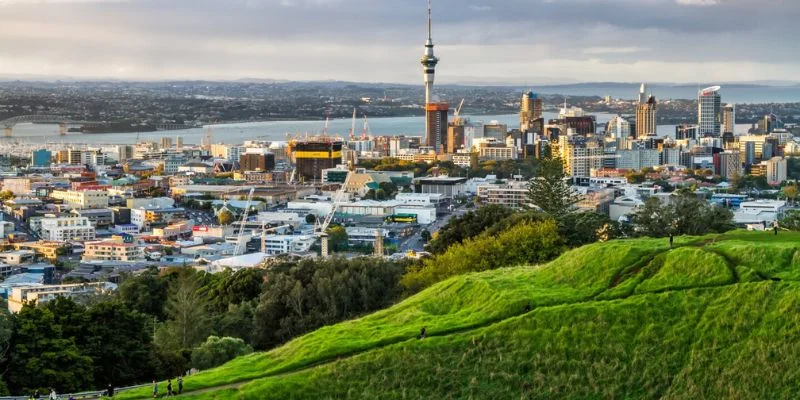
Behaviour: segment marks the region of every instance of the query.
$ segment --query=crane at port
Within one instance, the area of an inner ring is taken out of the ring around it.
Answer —
[[[321,254],[325,259],[329,254],[329,249],[328,236],[326,232],[334,217],[342,200],[342,198],[353,174],[352,170],[349,169],[344,181],[339,189],[335,194],[332,200],[332,206],[330,211],[326,216],[322,223],[316,227],[316,235],[320,238],[321,246]]]

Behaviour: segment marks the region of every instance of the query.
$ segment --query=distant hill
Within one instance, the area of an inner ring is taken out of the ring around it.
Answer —
[[[678,238],[672,251],[666,239],[638,239],[595,244],[568,252],[548,265],[512,268],[456,277],[439,284],[387,310],[315,331],[270,352],[249,355],[184,380],[192,399],[434,398],[537,399],[565,398],[674,399],[718,399],[793,398],[800,389],[800,281],[800,235],[736,232],[723,235]],[[146,398],[148,388],[121,394],[120,398]],[[426,326],[427,337],[421,340],[415,336]]]

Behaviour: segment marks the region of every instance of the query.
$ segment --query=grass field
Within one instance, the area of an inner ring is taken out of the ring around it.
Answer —
[[[670,250],[666,239],[639,239],[596,244],[573,250],[547,265],[504,269],[457,277],[436,285],[388,309],[358,319],[319,329],[270,352],[249,355],[186,379],[187,398],[208,399],[245,398],[561,398],[781,398],[800,389],[800,343],[795,344],[800,313],[800,234],[771,235],[738,231],[723,235],[676,238],[676,249]],[[146,398],[148,389],[122,393],[119,398]],[[414,337],[424,325],[430,337],[420,341]]]

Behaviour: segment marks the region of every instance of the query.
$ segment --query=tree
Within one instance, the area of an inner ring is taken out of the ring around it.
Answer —
[[[210,331],[208,320],[207,301],[201,290],[200,280],[194,271],[184,271],[178,275],[177,280],[171,285],[169,297],[165,309],[168,319],[166,323],[161,325],[156,336],[156,342],[162,347],[176,349],[190,349],[206,339]]]
[[[305,222],[308,224],[315,224],[317,220],[317,218],[314,214],[308,213],[305,218]]]
[[[787,186],[783,188],[783,195],[788,199],[791,204],[795,204],[798,197],[798,189],[796,185],[792,184]]]
[[[0,192],[0,200],[3,201],[7,201],[12,199],[15,197],[14,193],[9,190],[3,190],[1,191]]]
[[[168,296],[168,289],[166,281],[159,278],[157,269],[153,269],[136,276],[131,276],[124,279],[120,286],[118,291],[120,298],[130,309],[156,317],[160,320],[164,320],[165,316],[163,308]]]
[[[531,180],[528,197],[532,203],[557,220],[559,220],[569,213],[573,211],[575,205],[581,200],[581,196],[574,192],[566,180],[566,175],[564,171],[562,162],[559,158],[541,159],[537,172],[537,177]]]
[[[427,260],[420,266],[412,268],[402,279],[402,284],[408,292],[413,293],[450,277],[467,273],[528,264],[536,264],[552,260],[563,252],[565,248],[563,240],[558,233],[556,223],[551,220],[541,222],[516,225],[496,236],[482,235],[451,246],[445,253]]]
[[[61,392],[77,391],[89,387],[93,381],[91,358],[81,354],[73,338],[65,337],[61,325],[57,324],[52,312],[46,308],[33,305],[25,305],[19,313],[14,316],[14,325],[15,329],[11,345],[7,382],[11,391],[15,393],[27,393],[52,387]]]
[[[348,247],[348,236],[344,227],[339,225],[335,225],[328,228],[327,232],[329,244],[331,251],[336,252],[342,251],[346,251]]]
[[[155,370],[153,359],[152,332],[147,316],[131,310],[120,301],[98,303],[90,308],[87,313],[86,338],[85,343],[82,347],[82,352],[92,358],[92,367],[94,379],[94,387],[103,387],[110,382],[116,385],[128,385],[146,381],[152,377]]]
[[[253,348],[245,343],[242,339],[229,337],[209,336],[206,341],[193,351],[191,355],[191,363],[193,367],[202,370],[209,369],[221,365],[226,362],[240,356],[252,353]]]
[[[791,211],[787,212],[784,218],[780,222],[780,227],[791,231],[800,231],[800,211]]]
[[[596,242],[599,240],[606,241],[623,236],[618,223],[611,220],[608,216],[595,212],[588,211],[572,213],[567,215],[558,223],[559,234],[565,239],[566,244],[570,247],[577,247]]]
[[[679,191],[669,199],[669,204],[662,204],[660,200],[653,198],[647,200],[642,208],[632,215],[631,219],[637,233],[643,236],[660,237],[665,237],[671,234],[680,235],[702,235],[710,233],[722,233],[735,228],[732,212],[725,208],[710,204],[703,199],[699,199],[691,191]]]
[[[234,220],[234,216],[229,210],[225,209],[224,209],[217,215],[218,223],[221,225],[227,225],[231,224]]]
[[[420,236],[423,242],[428,243],[431,239],[431,232],[426,229],[422,229],[420,233]]]
[[[322,326],[336,323],[372,311],[384,308],[398,300],[402,293],[399,281],[406,269],[407,263],[362,257],[353,259],[335,257],[325,260],[305,259],[287,262],[273,266],[267,273],[265,287],[260,297],[254,315],[254,348],[267,349]]]
[[[235,305],[258,298],[262,290],[265,270],[248,268],[235,272],[227,271],[221,274],[217,274],[220,278],[211,288],[208,296],[211,300],[211,304],[215,310],[222,312],[228,309],[229,305]]]
[[[512,209],[499,205],[486,205],[478,209],[450,219],[447,224],[438,231],[436,238],[430,241],[427,249],[434,254],[440,254],[445,252],[451,245],[462,242],[467,239],[477,236],[515,213]]]

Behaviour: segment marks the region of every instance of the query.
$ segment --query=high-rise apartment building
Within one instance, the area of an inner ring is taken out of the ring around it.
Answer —
[[[447,147],[448,114],[449,108],[449,103],[428,103],[426,106],[426,146],[433,148],[436,153],[442,153]]]
[[[629,122],[624,118],[620,116],[614,116],[608,123],[606,127],[606,135],[612,138],[628,138],[631,134],[631,126]]]
[[[520,119],[520,129],[523,133],[534,129],[534,122],[542,117],[543,109],[542,101],[534,91],[529,91],[523,94],[521,102]]]
[[[460,119],[449,124],[448,129],[446,144],[446,152],[449,154],[454,154],[465,146],[465,120]]]
[[[723,128],[722,126],[723,133],[731,133],[731,134],[735,133],[735,105],[731,104],[726,104],[723,109]]]
[[[657,103],[654,96],[646,94],[646,85],[643,83],[640,88],[639,98],[639,102],[636,107],[636,128],[635,130],[637,137],[643,137],[656,134],[656,107]]]
[[[730,179],[736,176],[742,176],[744,172],[742,166],[740,151],[726,151],[724,152],[718,153],[719,161],[719,168],[717,172],[718,175],[726,179]]]
[[[770,185],[779,185],[786,181],[788,172],[788,163],[786,159],[782,157],[774,157],[766,161],[766,176],[767,180]]]
[[[564,164],[565,172],[572,177],[587,177],[591,176],[591,171],[603,168],[604,152],[603,142],[599,139],[595,138],[586,138],[582,136],[561,136],[559,139],[559,150]]]
[[[721,137],[722,115],[721,97],[719,93],[720,86],[714,86],[702,90],[698,92],[698,118],[699,134],[702,136],[710,135],[714,137]]]

